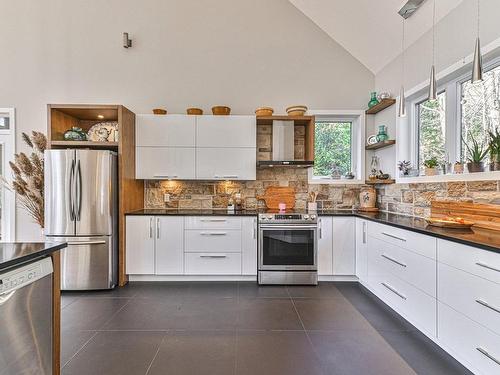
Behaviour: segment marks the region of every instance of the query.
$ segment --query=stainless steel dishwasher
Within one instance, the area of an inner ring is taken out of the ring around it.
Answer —
[[[0,375],[27,374],[52,375],[52,279],[53,269],[51,257],[44,258],[0,271]]]

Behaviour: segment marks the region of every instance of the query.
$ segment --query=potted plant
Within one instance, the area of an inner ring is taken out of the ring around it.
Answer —
[[[456,161],[453,167],[453,173],[456,174],[462,174],[464,171],[464,164],[460,161]]]
[[[490,170],[495,171],[499,171],[500,169],[500,133],[498,129],[496,129],[494,133],[490,131],[489,134],[490,139],[489,140],[490,163]]]
[[[433,157],[424,161],[425,173],[426,176],[432,176],[437,175],[438,169],[437,170],[438,164],[438,162],[436,157]]]
[[[411,162],[409,161],[403,160],[398,163],[398,167],[401,176],[408,176],[411,168]]]
[[[484,163],[483,161],[488,154],[489,150],[489,146],[485,146],[481,145],[477,142],[475,138],[471,137],[472,146],[470,146],[466,143],[464,143],[466,147],[468,155],[467,158],[468,159],[467,166],[469,173],[484,172]]]

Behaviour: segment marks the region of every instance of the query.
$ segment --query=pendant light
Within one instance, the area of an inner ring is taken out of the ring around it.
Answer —
[[[432,38],[432,64],[430,73],[430,77],[429,90],[428,100],[437,100],[437,89],[435,71],[435,65],[434,67],[435,61],[435,24],[436,2],[437,1],[433,0],[433,15]]]
[[[406,117],[406,109],[405,92],[404,88],[405,68],[405,18],[403,18],[402,25],[402,72],[401,85],[399,103],[398,113],[399,117]]]
[[[480,20],[479,22],[480,12],[480,2],[481,1],[477,0],[477,33],[475,45],[474,57],[473,64],[472,76],[471,83],[481,82],[483,79],[483,72],[482,59],[480,43],[479,30]]]

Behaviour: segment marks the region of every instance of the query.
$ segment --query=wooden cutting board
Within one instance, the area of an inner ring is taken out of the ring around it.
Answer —
[[[291,187],[283,187],[273,186],[266,188],[264,196],[257,196],[257,199],[264,200],[268,209],[275,210],[279,210],[279,203],[286,203],[286,210],[294,208],[295,204],[295,189]]]
[[[449,216],[463,218],[474,223],[474,227],[479,227],[494,230],[500,230],[500,205],[463,202],[435,201],[431,201],[431,217],[436,218],[443,218]]]

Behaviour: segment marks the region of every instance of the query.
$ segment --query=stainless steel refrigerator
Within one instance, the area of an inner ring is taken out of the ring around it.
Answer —
[[[105,150],[65,149],[63,150],[46,150],[45,155],[45,235],[52,240],[68,242],[68,247],[61,251],[61,290],[82,290],[113,289],[117,282],[118,232],[117,171],[117,153]]]

